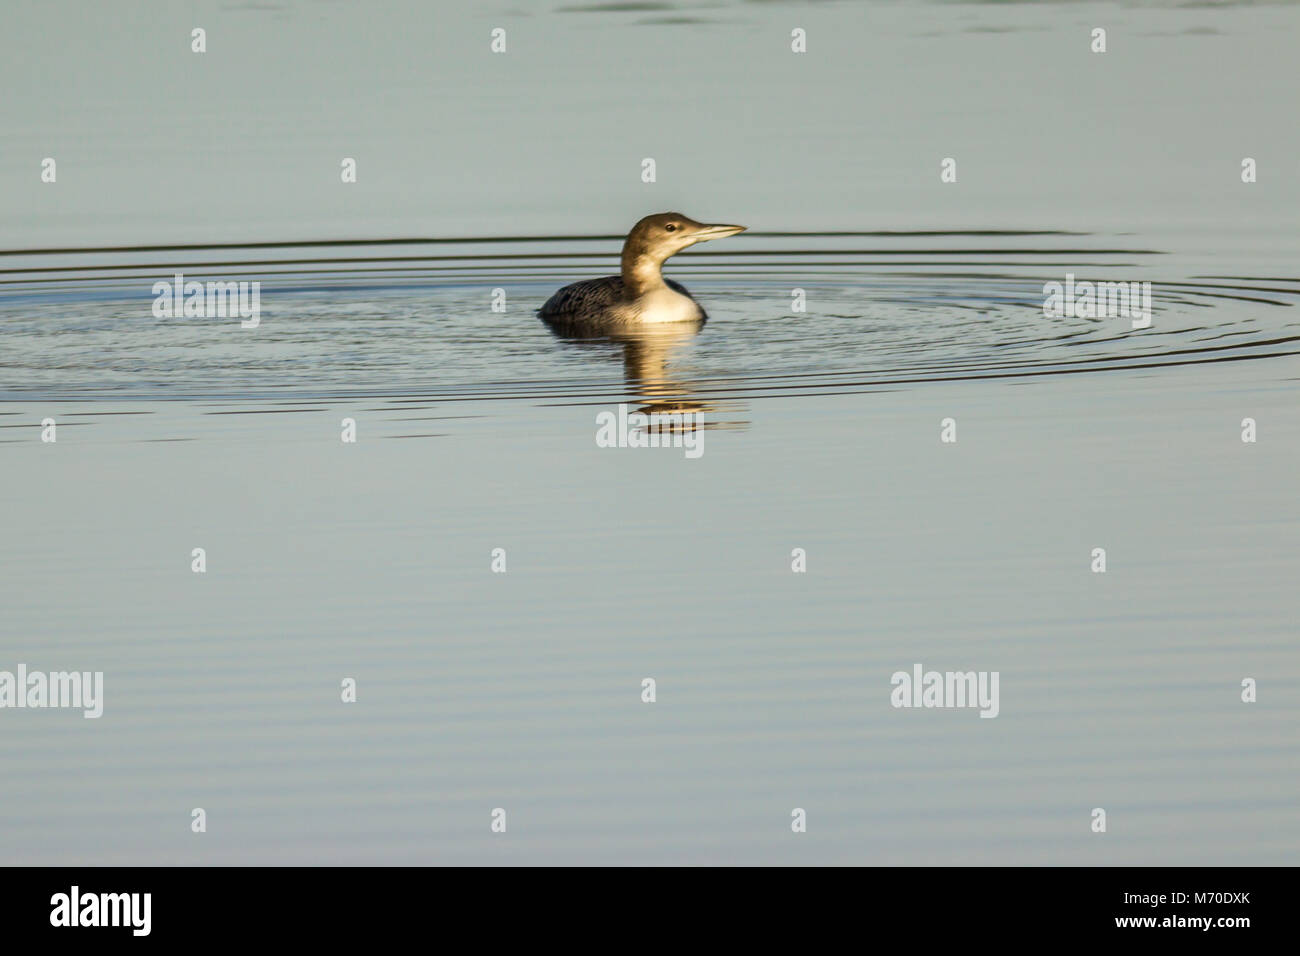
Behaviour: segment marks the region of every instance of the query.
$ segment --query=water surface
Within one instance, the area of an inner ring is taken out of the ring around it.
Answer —
[[[0,668],[104,670],[106,712],[0,711],[0,860],[9,863],[442,863],[1293,864],[1300,849],[1296,613],[1300,348],[1295,124],[1292,5],[1141,9],[1122,5],[679,4],[521,9],[211,4],[133,23],[94,4],[18,5],[3,41],[0,269]],[[671,208],[752,231],[684,253],[669,264],[711,314],[701,331],[581,343],[553,335],[532,313],[560,284],[612,271],[622,231],[644,213]],[[999,671],[1001,712],[892,709],[890,675],[920,662],[928,669]],[[619,406],[700,410],[704,453],[597,447],[596,414]],[[1043,315],[1043,286],[1066,277],[1152,283],[1153,325]],[[180,271],[188,278],[261,282],[261,321],[153,316],[153,284]],[[180,44],[198,16],[214,38],[204,60]],[[511,52],[491,58],[487,31],[505,24]],[[356,188],[338,183],[339,157],[359,157]],[[1086,53],[1096,23],[1112,37],[1105,58]],[[57,186],[34,174],[49,153],[60,157]],[[809,30],[809,54],[787,52],[791,27]],[[943,156],[958,157],[958,183],[939,183]],[[659,159],[659,182],[639,182],[643,157]],[[1260,160],[1258,183],[1239,181],[1246,155]],[[1108,810],[1108,833],[1089,832],[1092,808]],[[494,807],[508,810],[508,833],[489,832]],[[792,808],[808,811],[808,833],[790,832]],[[357,703],[340,702],[342,678],[357,679]],[[1245,677],[1259,681],[1258,703],[1240,702]],[[207,810],[207,833],[190,832],[192,808]],[[190,572],[194,547],[207,549],[207,573]],[[1095,547],[1107,549],[1107,573],[1089,571]]]

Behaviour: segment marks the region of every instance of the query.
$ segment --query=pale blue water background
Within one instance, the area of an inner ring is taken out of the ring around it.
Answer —
[[[0,861],[7,863],[795,863],[1292,864],[1300,847],[1297,652],[1297,223],[1294,6],[728,4],[634,11],[284,4],[163,13],[148,5],[18,4],[7,17],[0,129],[0,355],[0,668],[104,670],[105,717],[58,711],[0,711]],[[668,208],[753,229],[674,259],[669,270],[705,301],[712,321],[677,343],[579,345],[558,340],[530,314],[559,284],[612,270],[620,231],[645,212]],[[596,447],[596,411],[669,399],[705,406],[704,455]],[[263,281],[262,326],[151,316],[151,283],[175,273]],[[1042,285],[1066,275],[1153,282],[1154,329],[1042,316]],[[889,707],[890,674],[918,662],[935,669],[1001,671],[1001,715]],[[248,243],[370,238],[454,241],[255,248]],[[1111,53],[1087,53],[1091,26],[1107,26]],[[341,156],[359,158],[356,187],[337,182]],[[509,54],[486,52],[491,27],[508,28]],[[938,160],[958,157],[958,184],[939,184]],[[193,25],[210,31],[204,58],[187,52]],[[809,54],[787,52],[791,27],[809,30]],[[58,184],[38,182],[43,156],[59,158]],[[1240,183],[1241,157],[1259,159],[1260,182]],[[659,183],[639,182],[641,157],[659,160]],[[1241,678],[1259,680],[1259,703],[1240,703]],[[1108,573],[1088,572],[1092,547],[1108,549]],[[357,704],[338,701],[343,676],[359,680]],[[791,548],[807,548],[809,573],[790,573]],[[358,420],[359,443],[339,442],[341,418]],[[508,809],[508,833],[489,832],[492,807]],[[641,678],[657,678],[658,703],[640,703]],[[808,810],[808,833],[790,833],[791,808]],[[952,416],[960,441],[940,444],[939,420]],[[59,421],[58,443],[39,442],[43,417]],[[494,547],[508,549],[508,574],[489,572]],[[190,833],[191,808],[208,811],[208,833]],[[1088,831],[1096,806],[1109,811],[1108,833]],[[209,572],[190,573],[190,549],[202,546]],[[807,289],[808,312],[790,311],[792,288]],[[1259,422],[1259,442],[1240,442],[1246,416]],[[507,311],[489,310],[491,289],[506,289]]]

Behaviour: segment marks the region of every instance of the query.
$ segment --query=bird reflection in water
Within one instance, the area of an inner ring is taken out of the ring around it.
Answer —
[[[635,329],[613,330],[599,335],[564,326],[562,322],[548,321],[547,325],[556,336],[571,346],[609,353],[614,349],[620,350],[629,396],[641,403],[636,411],[648,416],[680,416],[680,420],[664,418],[663,431],[679,428],[692,431],[698,428],[740,430],[748,427],[749,421],[719,419],[718,414],[732,415],[745,407],[734,401],[709,401],[700,396],[703,387],[672,370],[706,323],[703,319],[695,322],[668,323]]]

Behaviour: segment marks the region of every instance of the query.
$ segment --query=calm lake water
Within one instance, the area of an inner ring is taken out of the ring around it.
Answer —
[[[1300,653],[1297,649],[1300,286],[1293,6],[608,4],[541,9],[214,3],[133,22],[93,3],[19,6],[1,58],[0,165],[0,669],[104,671],[104,711],[0,709],[0,863],[1294,864],[1300,845]],[[614,272],[622,233],[642,214],[667,209],[752,228],[669,261],[711,316],[703,329],[610,342],[555,336],[532,313],[562,283]],[[923,668],[1000,673],[1000,712],[891,707],[892,674]],[[597,446],[597,414],[619,407],[700,411],[703,453]],[[1152,322],[1044,315],[1044,285],[1067,278],[1151,283]],[[154,315],[155,281],[260,281],[260,320]],[[190,53],[192,27],[208,29],[208,53]],[[341,158],[357,159],[358,182],[339,182]],[[507,29],[508,53],[489,52],[492,28]],[[1108,52],[1089,52],[1095,26],[1108,29]],[[808,53],[789,52],[792,29],[807,30]],[[57,158],[57,182],[41,183],[42,158]],[[939,181],[943,158],[956,158],[957,182]],[[1258,182],[1242,183],[1242,158],[1257,160]],[[791,809],[807,811],[807,833],[791,832]]]

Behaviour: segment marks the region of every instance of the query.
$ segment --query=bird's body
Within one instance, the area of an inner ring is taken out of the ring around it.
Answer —
[[[702,322],[707,318],[705,311],[682,285],[662,277],[661,264],[673,254],[697,242],[736,234],[746,228],[739,226],[704,225],[677,213],[663,213],[645,217],[634,226],[623,246],[621,275],[577,282],[559,289],[539,310],[539,316],[554,328],[567,334],[598,335],[669,323]]]
[[[664,279],[664,290],[655,290],[640,296],[629,294],[621,276],[608,276],[602,278],[575,282],[557,291],[543,306],[539,313],[543,319],[564,319],[597,321],[601,316],[611,325],[632,325],[642,322],[665,322],[702,320],[707,316],[685,287],[671,279]]]

